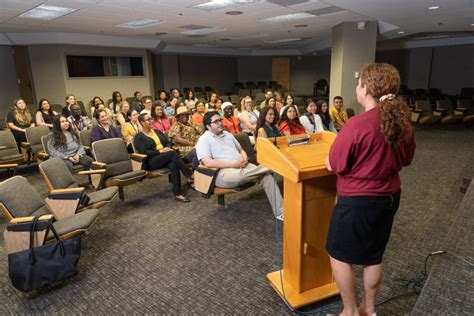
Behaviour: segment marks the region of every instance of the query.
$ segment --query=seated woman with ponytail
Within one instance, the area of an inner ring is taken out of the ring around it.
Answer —
[[[63,115],[54,116],[53,123],[53,128],[52,133],[49,134],[47,144],[48,150],[51,157],[58,157],[64,161],[72,174],[73,172],[73,166],[79,164],[80,164],[89,169],[93,161],[89,156],[87,156],[84,148],[81,144],[78,135],[74,131],[67,118]]]
[[[402,97],[397,96],[400,86],[400,77],[398,72],[392,65],[377,63],[365,66],[361,71],[356,93],[358,102],[365,108],[365,112],[354,117],[346,122],[333,143],[326,164],[327,169],[337,175],[337,203],[333,211],[328,233],[326,248],[329,254],[333,273],[344,304],[342,315],[375,315],[375,303],[377,293],[383,278],[383,268],[382,259],[391,231],[394,218],[400,202],[401,184],[399,174],[402,167],[409,165],[413,159],[416,147],[412,128],[410,124],[408,107]],[[355,291],[355,279],[352,264],[363,266],[363,292],[361,304],[357,307]]]
[[[304,134],[306,134],[306,131],[304,127],[300,122],[296,108],[294,105],[289,105],[283,110],[279,124],[279,128],[282,134],[285,136]]]

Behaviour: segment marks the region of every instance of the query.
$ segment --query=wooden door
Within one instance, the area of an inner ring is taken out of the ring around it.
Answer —
[[[29,69],[29,62],[27,50],[26,46],[15,46],[13,51],[13,55],[17,74],[17,80],[20,92],[20,96],[27,104],[31,104],[35,103],[32,86],[32,82]]]
[[[272,80],[283,86],[283,87],[286,91],[290,91],[290,58],[288,57],[273,57],[272,60]]]

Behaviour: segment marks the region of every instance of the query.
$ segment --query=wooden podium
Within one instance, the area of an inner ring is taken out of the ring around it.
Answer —
[[[256,146],[258,162],[284,177],[284,222],[282,283],[279,271],[271,272],[267,276],[272,286],[283,299],[283,292],[287,301],[294,309],[339,294],[332,272],[328,254],[325,247],[329,223],[336,200],[336,176],[328,171],[325,166],[325,160],[336,135],[329,132],[323,132],[310,135],[310,143],[289,147],[286,140],[296,136],[281,137],[268,139],[258,138]]]

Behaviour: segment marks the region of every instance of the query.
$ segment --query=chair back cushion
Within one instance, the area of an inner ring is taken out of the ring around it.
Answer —
[[[83,146],[91,147],[92,140],[91,139],[91,130],[84,130],[79,133],[80,139],[81,142]]]
[[[106,178],[116,176],[128,172],[133,171],[132,166],[128,152],[126,147],[122,139],[118,138],[112,138],[96,141],[92,144],[92,148],[94,155],[96,161],[108,164],[107,165],[106,172]]]
[[[445,110],[445,113],[448,114],[453,114],[454,112],[453,104],[452,104],[451,100],[438,100],[436,101],[437,107],[437,109],[441,109]]]
[[[9,130],[3,130],[1,131],[0,132],[0,146],[5,146],[5,148],[1,149],[0,150],[0,158],[2,157],[14,155],[19,154],[19,151],[14,137],[11,131]]]
[[[38,126],[26,129],[26,137],[31,146],[36,145],[42,145],[41,140],[42,136],[48,135],[50,132],[50,130],[48,126],[42,125],[43,126]]]
[[[40,170],[47,179],[51,185],[52,189],[64,189],[78,186],[73,177],[71,173],[63,160],[57,157],[50,157],[49,159],[43,162],[39,166]]]
[[[50,154],[49,151],[47,144],[48,140],[48,137],[51,135],[47,134],[49,135],[44,135],[41,137],[41,141],[43,148],[44,152],[49,155]]]
[[[44,201],[38,193],[27,180],[27,179],[21,176],[15,176],[0,183],[0,202],[2,202],[14,218],[29,216],[33,214],[38,210],[44,206]]]

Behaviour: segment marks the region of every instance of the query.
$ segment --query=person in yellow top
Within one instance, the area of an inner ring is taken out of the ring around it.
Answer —
[[[137,133],[141,131],[142,128],[140,123],[138,122],[138,118],[139,114],[138,114],[137,110],[133,109],[131,112],[130,117],[130,121],[126,123],[122,126],[122,136],[125,142],[126,142],[127,148],[130,153],[134,153],[133,152],[132,144],[133,138]]]
[[[340,96],[335,96],[333,99],[333,105],[330,110],[330,116],[334,123],[335,129],[339,132],[346,122],[347,122],[348,118],[347,112],[344,110],[342,110],[343,106],[343,98]]]

